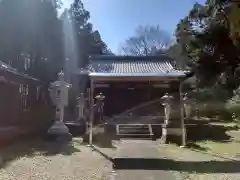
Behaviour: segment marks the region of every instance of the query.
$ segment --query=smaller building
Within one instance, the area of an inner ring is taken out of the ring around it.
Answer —
[[[121,56],[103,55],[90,57],[90,62],[87,68],[90,79],[90,86],[92,94],[92,99],[97,94],[101,92],[106,96],[104,103],[104,114],[107,116],[115,115],[140,104],[163,96],[165,92],[171,93],[178,92],[180,83],[186,76],[186,72],[175,69],[175,60],[164,54],[156,56]]]
[[[11,142],[16,140],[16,138],[25,135],[30,135],[33,133],[45,130],[46,127],[51,124],[52,119],[54,116],[51,106],[47,102],[47,98],[48,94],[47,89],[41,81],[37,79],[26,74],[20,72],[1,61],[0,62],[0,121],[0,134],[1,132],[0,141],[1,145],[7,144]]]

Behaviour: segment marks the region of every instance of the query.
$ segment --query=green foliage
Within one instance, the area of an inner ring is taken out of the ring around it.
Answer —
[[[236,88],[237,83],[235,75],[235,70],[238,66],[239,62],[239,57],[240,53],[238,49],[234,44],[229,35],[229,30],[226,26],[226,23],[218,16],[213,16],[214,12],[215,12],[214,5],[211,1],[207,1],[205,5],[195,4],[192,9],[189,13],[188,16],[181,20],[177,26],[176,31],[177,42],[181,46],[182,54],[192,60],[188,64],[197,75],[201,82],[209,86],[222,85],[226,88],[231,90]]]
[[[107,51],[107,46],[101,39],[99,32],[92,30],[92,24],[88,21],[90,17],[90,13],[84,9],[83,3],[79,0],[74,1],[69,10],[64,11],[64,12],[59,19],[58,9],[61,8],[62,2],[61,0],[51,1],[53,0],[2,0],[0,3],[0,46],[1,44],[0,53],[0,60],[16,68],[20,71],[25,72],[42,80],[48,82],[56,79],[56,75],[64,65],[65,58],[73,58],[71,57],[67,57],[65,52],[64,31],[63,31],[65,20],[73,24],[75,34],[72,36],[77,43],[77,60],[82,63],[82,59],[87,60],[89,55],[93,53],[98,54],[105,50]]]
[[[236,119],[240,120],[240,87],[238,87],[234,92],[234,94],[232,98],[227,101],[226,105],[226,109],[231,113],[232,113],[233,117]]]
[[[86,10],[85,11],[84,5],[81,0],[74,0],[70,8],[70,9],[64,11],[62,15],[61,14],[61,19],[64,21],[70,21],[70,22],[73,27],[73,31],[74,35],[73,35],[77,43],[76,53],[79,60],[78,63],[79,67],[81,67],[85,66],[88,61],[88,57],[89,55],[98,54],[109,53],[110,51],[107,47],[107,45],[102,41],[100,33],[97,30],[93,31],[92,26],[93,26],[89,21],[90,17],[90,13]],[[67,57],[70,58],[72,57]]]
[[[218,102],[209,102],[199,107],[199,113],[201,117],[206,117],[221,121],[227,121],[232,120],[231,114],[229,113],[225,107],[225,104],[222,102],[216,101]]]
[[[239,5],[240,7],[240,2],[235,0],[209,0],[211,4],[215,9],[217,18],[221,18],[222,22],[224,22],[228,25],[229,33],[230,36],[237,46],[239,46],[240,45],[236,43],[239,43],[240,37],[240,10]]]
[[[1,26],[0,31],[0,41],[1,45],[0,54],[0,59],[8,64],[9,64],[21,71],[23,71],[31,75],[47,81],[54,77],[51,75],[60,69],[62,62],[62,44],[61,23],[57,17],[57,11],[51,1],[25,0],[20,1],[14,0],[2,0],[0,6],[0,22]]]
[[[181,69],[185,69],[190,60],[190,58],[186,56],[186,55],[182,53],[182,48],[180,44],[179,43],[175,43],[177,44],[174,44],[167,49],[165,53],[170,57],[176,60],[177,60],[176,63],[176,68]]]
[[[111,53],[107,46],[102,40],[101,36],[98,30],[93,30],[93,26],[89,21],[90,17],[90,13],[84,8],[84,5],[81,0],[74,0],[72,4],[69,9],[65,9],[65,10],[60,16],[63,25],[64,33],[65,59],[69,59],[67,60],[65,68],[68,73],[65,73],[69,76],[69,80],[72,85],[73,90],[69,98],[74,101],[79,92],[84,90],[79,88],[85,88],[86,79],[84,78],[79,79],[73,72],[79,70],[76,68],[85,68],[89,61],[89,56],[97,54],[104,54]],[[83,84],[80,87],[79,84]]]
[[[215,102],[220,101],[218,102],[223,102],[228,99],[230,95],[229,92],[223,89],[218,87],[213,87],[215,88],[202,88],[198,90],[198,92],[197,96],[199,101],[202,102],[211,102],[211,101]]]
[[[199,87],[204,87],[199,90],[198,99],[200,106],[200,115],[211,117],[222,116],[218,119],[222,120],[231,119],[231,115],[237,116],[235,117],[240,119],[240,101],[239,90],[236,90],[232,98],[228,99],[232,94],[232,90],[239,86],[239,63],[240,51],[239,46],[237,43],[239,34],[239,13],[240,11],[239,4],[230,0],[209,0],[203,5],[195,4],[186,17],[180,21],[176,28],[177,43],[181,48],[181,52],[184,56],[189,58],[188,65],[195,72],[199,82]]]
[[[233,2],[230,8],[230,11],[228,15],[229,20],[230,24],[230,30],[231,36],[234,41],[234,43],[238,46],[240,46],[239,41],[240,43],[240,9],[239,5],[240,7],[240,2]]]
[[[210,88],[201,88],[197,91],[199,92],[194,91],[195,96],[197,99],[197,101],[199,112],[200,117],[206,117],[219,120],[220,121],[225,121],[232,120],[232,117],[230,112],[226,109],[225,104],[227,100],[231,97],[231,93],[230,93],[226,90],[220,87],[212,87]]]

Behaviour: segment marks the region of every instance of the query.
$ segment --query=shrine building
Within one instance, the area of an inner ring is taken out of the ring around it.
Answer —
[[[94,104],[94,98],[98,93],[102,92],[106,98],[104,101],[104,116],[113,116],[142,103],[150,101],[163,96],[166,92],[171,93],[181,93],[181,82],[186,79],[187,75],[186,71],[177,70],[175,66],[175,60],[164,54],[154,56],[120,56],[108,55],[90,56],[90,62],[87,68],[89,79],[90,97],[92,100],[92,104]]]

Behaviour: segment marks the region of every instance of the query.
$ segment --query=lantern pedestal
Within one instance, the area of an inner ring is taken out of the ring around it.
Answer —
[[[64,124],[64,122],[59,121],[55,121],[53,125],[49,128],[47,136],[48,138],[48,140],[59,141],[64,142],[73,140],[72,139],[72,135],[69,131],[68,127]]]
[[[69,130],[68,128],[64,123],[64,122],[59,121],[55,121],[53,125],[52,125],[48,131],[49,134],[54,134],[58,135],[58,134],[60,135],[69,134]]]
[[[63,122],[59,121],[55,121],[53,125],[52,125],[48,131],[48,137],[52,137],[50,138],[54,140],[67,141],[71,141],[72,139],[72,135],[73,134],[69,133],[69,129],[68,128]]]

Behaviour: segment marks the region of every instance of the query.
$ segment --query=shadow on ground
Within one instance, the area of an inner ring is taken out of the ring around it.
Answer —
[[[0,156],[1,160],[0,164],[0,168],[2,168],[6,166],[11,162],[19,158],[24,157],[31,157],[40,155],[41,156],[52,156],[58,154],[67,155],[67,156],[80,151],[79,149],[75,148],[72,142],[68,142],[62,143],[64,142],[50,141],[51,142],[38,138],[40,139],[30,139],[13,144],[6,148],[1,149]]]
[[[113,162],[113,158],[106,153],[105,153],[95,146],[92,146],[92,150],[95,151],[101,155],[108,160]]]
[[[65,125],[69,128],[70,133],[75,137],[77,137],[81,136],[85,133],[86,129],[86,124],[85,126],[84,121],[74,122],[76,121],[67,121],[66,123],[65,121]]]
[[[239,130],[239,127],[237,126],[230,126],[220,125],[208,124],[206,125],[193,126],[187,127],[187,137],[189,144],[188,142],[188,147],[198,150],[205,151],[209,149],[200,146],[196,144],[195,143],[199,141],[203,141],[207,140],[215,142],[227,143],[233,141],[231,136],[226,132],[234,130]]]
[[[237,126],[228,126],[220,125],[206,124],[208,125],[191,126],[187,127],[187,132],[188,140],[193,141],[209,140],[213,141],[224,142],[229,141],[231,138],[231,136],[227,134],[227,131],[233,130],[237,130],[240,128]]]
[[[93,136],[92,138],[93,144],[101,148],[116,148],[114,145],[113,147],[112,140],[116,140],[115,139],[116,134],[107,133],[101,132],[93,132]],[[89,142],[89,134],[85,134],[83,137],[83,142],[84,144],[88,144]]]
[[[187,147],[192,149],[195,150],[201,151],[205,151],[210,150],[208,148],[204,147],[201,146],[193,142],[188,142],[187,145]]]
[[[119,158],[111,160],[113,161],[113,165],[115,169],[125,169],[134,170],[138,169],[147,170],[164,170],[185,172],[206,173],[239,173],[240,171],[240,161],[200,161],[202,162],[177,161],[166,159],[153,159],[133,158]]]

